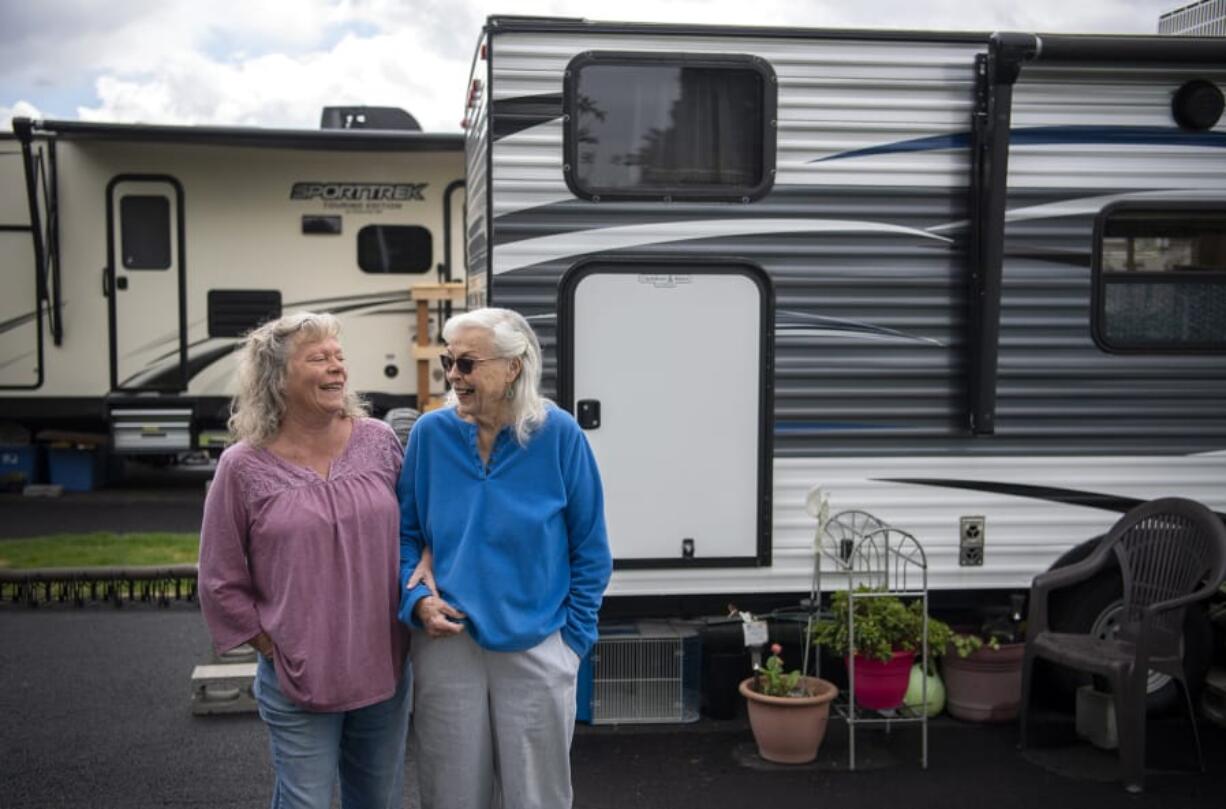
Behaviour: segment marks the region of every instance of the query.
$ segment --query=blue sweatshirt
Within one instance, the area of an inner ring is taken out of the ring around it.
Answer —
[[[534,647],[560,628],[564,641],[582,658],[597,638],[597,613],[613,567],[605,527],[602,488],[595,460],[584,434],[568,413],[548,404],[546,420],[521,447],[508,427],[497,435],[486,467],[479,457],[476,425],[462,420],[451,406],[426,414],[413,426],[397,488],[401,513],[400,551],[401,621],[416,624],[412,609],[430,591],[421,584],[409,592],[404,589],[425,545],[433,549],[435,582],[443,599],[466,615],[466,630],[481,647],[495,651],[521,651]]]

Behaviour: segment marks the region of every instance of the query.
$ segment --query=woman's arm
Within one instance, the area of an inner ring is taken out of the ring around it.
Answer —
[[[259,643],[259,636],[263,634],[255,605],[255,588],[249,571],[247,553],[248,515],[232,455],[224,454],[219,462],[205,502],[200,541],[200,555],[198,572],[201,609],[218,652],[225,652],[247,642]]]
[[[420,432],[416,427],[410,434],[396,489],[400,512],[400,561],[401,603],[398,616],[404,624],[414,625],[414,610],[420,600],[428,596],[438,597],[433,583],[432,558],[422,557],[427,550],[418,503],[417,482],[417,464],[421,449]],[[428,582],[418,569],[424,558],[429,574]]]
[[[612,560],[605,524],[602,486],[595,458],[585,437],[576,425],[572,425],[573,432],[567,460],[562,467],[566,476],[567,502],[565,513],[568,536],[571,582],[567,606],[568,611],[567,622],[563,629],[563,639],[582,658],[596,641],[599,609],[612,572]]]

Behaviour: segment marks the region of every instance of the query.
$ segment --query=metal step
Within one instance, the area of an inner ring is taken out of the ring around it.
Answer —
[[[110,410],[111,430],[113,451],[120,454],[164,453],[183,452],[191,450],[191,438],[192,408],[178,408],[154,407],[117,407]]]

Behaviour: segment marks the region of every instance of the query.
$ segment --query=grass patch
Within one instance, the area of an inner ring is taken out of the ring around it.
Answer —
[[[108,532],[96,532],[84,534],[60,534],[0,541],[0,569],[71,568],[110,566],[133,566],[193,564],[198,561],[199,539],[197,534],[177,533],[140,533],[120,534]]]

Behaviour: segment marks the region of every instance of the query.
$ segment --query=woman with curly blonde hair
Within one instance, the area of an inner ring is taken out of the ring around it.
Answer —
[[[399,517],[395,486],[403,462],[400,444],[390,427],[370,417],[349,387],[337,320],[331,315],[302,312],[257,327],[242,344],[238,387],[229,424],[237,442],[222,454],[205,503],[199,566],[201,609],[219,653],[248,642],[260,653],[255,689],[259,712],[269,728],[275,776],[273,807],[328,807],[338,775],[343,808],[401,806],[405,744],[411,704],[407,633],[397,619],[400,596],[398,580]]]

